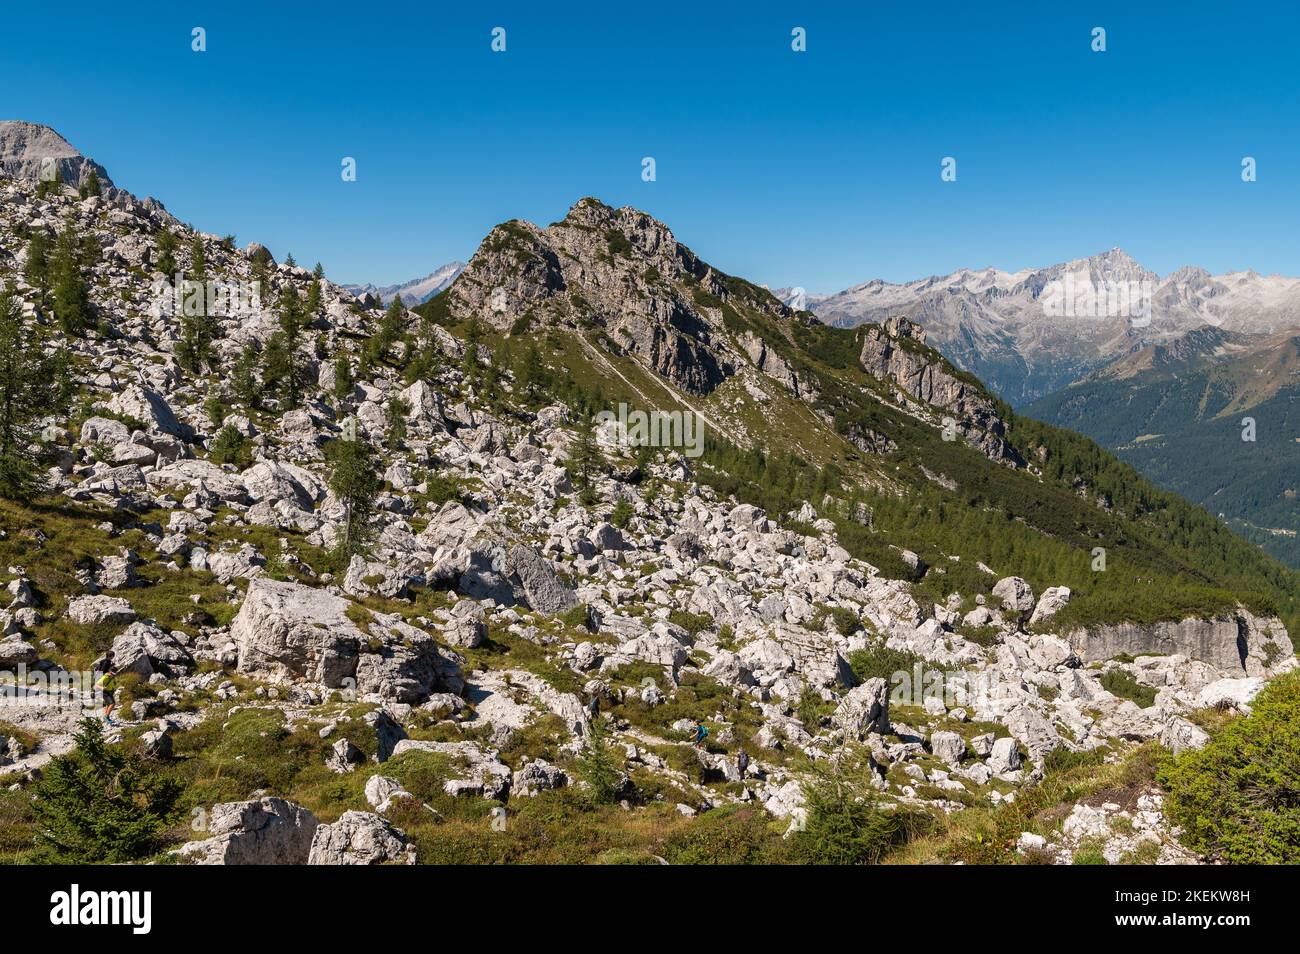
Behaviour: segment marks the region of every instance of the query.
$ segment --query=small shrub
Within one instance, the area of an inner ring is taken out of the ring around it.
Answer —
[[[233,464],[242,466],[249,461],[248,441],[235,427],[226,424],[218,432],[213,441],[209,454],[211,461],[220,464]]]
[[[873,789],[846,775],[837,775],[827,772],[804,787],[807,822],[804,830],[796,835],[796,848],[802,860],[811,864],[871,864],[879,862],[889,851],[906,843],[931,828],[932,819],[924,813],[902,808],[885,809],[880,805]]]
[[[869,648],[857,651],[851,654],[848,661],[858,683],[877,677],[889,680],[893,673],[901,671],[911,672],[917,663],[925,664],[923,657],[911,652],[895,650],[886,647],[883,642]]]
[[[609,804],[617,800],[623,778],[623,774],[608,740],[607,733],[601,720],[595,719],[592,723],[578,761],[578,776],[589,785],[588,792],[591,801],[596,804]]]
[[[631,504],[624,499],[619,499],[614,506],[610,518],[610,523],[617,528],[622,529],[626,527],[635,512]]]
[[[1253,702],[1251,715],[1228,721],[1204,748],[1168,758],[1158,769],[1157,778],[1168,791],[1164,809],[1171,820],[1183,829],[1183,844],[1230,864],[1294,864],[1300,862],[1300,725],[1300,672],[1291,672],[1272,681]]]
[[[1099,681],[1103,688],[1118,697],[1132,700],[1143,708],[1147,708],[1154,704],[1157,693],[1155,689],[1138,683],[1134,675],[1127,670],[1115,668],[1104,673],[1100,676]]]

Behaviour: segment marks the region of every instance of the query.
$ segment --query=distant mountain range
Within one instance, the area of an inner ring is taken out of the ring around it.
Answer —
[[[447,288],[466,267],[465,263],[456,261],[441,266],[426,276],[395,285],[377,286],[370,284],[358,285],[354,284],[342,286],[359,298],[367,295],[380,299],[385,305],[399,295],[405,305],[413,306],[424,303]]]
[[[1244,536],[1292,566],[1300,566],[1300,354],[1300,332],[1290,331],[1260,338],[1203,326],[1167,344],[1149,346],[1125,356],[1079,383],[1031,403],[1022,409],[1027,415],[1084,433],[1107,446],[1152,480],[1209,509]]]
[[[1007,272],[992,268],[963,270],[897,285],[876,279],[830,295],[805,295],[806,307],[830,324],[846,328],[903,314],[926,329],[928,340],[958,366],[977,375],[1013,406],[1023,405],[1069,385],[1129,353],[1173,340],[1204,324],[1248,335],[1265,335],[1300,326],[1300,279],[1245,271],[1215,276],[1200,268],[1186,267],[1162,278],[1118,248],[1108,252],[1044,268]],[[777,296],[791,303],[799,290],[784,289]]]

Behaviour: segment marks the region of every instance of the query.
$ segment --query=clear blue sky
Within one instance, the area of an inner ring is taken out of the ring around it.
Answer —
[[[155,195],[184,221],[324,265],[335,280],[391,282],[422,275],[447,260],[468,258],[491,225],[513,216],[548,223],[584,194],[648,210],[714,265],[759,282],[829,291],[875,277],[903,280],[966,266],[1037,266],[1120,246],[1162,274],[1184,264],[1300,274],[1300,62],[1296,3],[770,3],[589,3],[259,2],[106,4],[7,4],[0,33],[1,116],[51,124],[134,193]],[[1246,154],[1258,160],[1258,182],[1242,183],[1239,164]],[[507,29],[507,53],[489,51],[492,27]],[[808,52],[790,51],[792,27],[807,28]],[[1092,27],[1107,28],[1107,53],[1090,51]],[[656,157],[658,181],[641,182],[641,157]],[[957,182],[940,182],[940,160],[957,158]],[[206,27],[208,52],[190,51],[193,26]],[[339,178],[343,156],[357,158],[358,182]]]

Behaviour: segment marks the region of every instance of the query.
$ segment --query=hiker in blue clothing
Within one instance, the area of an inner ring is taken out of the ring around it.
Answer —
[[[702,721],[697,719],[695,725],[693,746],[696,748],[702,748],[704,741],[708,735],[708,730],[704,725]]]

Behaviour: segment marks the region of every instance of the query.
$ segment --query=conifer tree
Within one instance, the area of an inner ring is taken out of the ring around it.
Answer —
[[[569,457],[569,469],[573,480],[579,491],[579,501],[585,506],[590,506],[596,502],[595,483],[598,475],[605,465],[596,437],[593,418],[585,412],[579,411],[575,414],[575,438]]]
[[[102,195],[102,184],[95,169],[92,166],[86,180],[79,189],[80,198],[84,198]]]
[[[83,719],[74,735],[75,747],[69,754],[56,757],[46,766],[32,804],[36,822],[37,857],[44,863],[67,864],[115,864],[141,859],[158,850],[161,835],[173,818],[182,786],[153,769],[141,756],[129,754],[120,744],[109,744],[97,719]]]
[[[207,282],[206,257],[203,242],[199,234],[195,233],[190,244],[190,252],[191,262],[189,278],[197,282]]]
[[[68,220],[56,241],[49,268],[51,281],[54,313],[60,328],[65,334],[76,335],[82,333],[91,320],[91,310],[87,287],[82,272],[82,248],[77,239],[72,221]]]
[[[12,287],[6,286],[0,289],[0,496],[12,499],[26,500],[39,493],[44,484],[41,465],[44,454],[39,438],[38,422],[60,408],[65,401],[61,386],[62,372],[58,358],[46,355],[40,338],[24,325],[22,307]]]
[[[333,368],[334,372],[333,395],[335,401],[341,404],[351,395],[355,386],[355,382],[350,361],[346,353],[340,352],[335,359]]]
[[[50,237],[44,228],[37,228],[32,233],[29,239],[24,267],[24,279],[38,290],[43,301],[48,295],[50,276],[50,258],[52,251]]]
[[[345,557],[364,552],[374,534],[375,501],[382,485],[377,472],[377,464],[373,450],[367,442],[358,435],[335,440],[326,446],[326,454],[330,466],[329,487],[344,508],[344,523],[337,544],[337,551]]]
[[[170,228],[164,228],[158,234],[156,242],[157,260],[155,269],[171,279],[179,270],[179,266],[175,256],[178,245],[177,238]]]
[[[231,377],[231,388],[236,399],[249,409],[255,409],[260,406],[262,390],[258,375],[258,369],[262,358],[254,343],[249,343],[241,353],[234,366]]]

